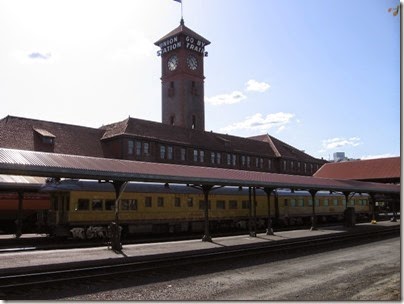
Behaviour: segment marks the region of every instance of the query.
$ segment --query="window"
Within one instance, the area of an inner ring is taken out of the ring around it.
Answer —
[[[271,171],[272,167],[272,161],[270,158],[268,161],[268,169],[270,169]]]
[[[136,151],[136,155],[139,156],[141,155],[141,151],[142,145],[140,141],[136,141],[135,146]]]
[[[241,165],[244,166],[245,166],[246,163],[246,159],[244,155],[242,155],[241,158]]]
[[[187,201],[187,206],[189,207],[193,207],[193,198],[188,198]]]
[[[247,161],[247,167],[250,167],[251,163],[250,155],[249,157],[248,155],[246,159]]]
[[[287,169],[287,163],[285,159],[283,162],[283,170],[286,171]]]
[[[148,156],[150,152],[149,151],[149,143],[145,142],[144,144],[143,142],[143,151],[144,155]]]
[[[216,202],[216,208],[219,209],[225,209],[225,201],[223,200],[219,200],[217,201]]]
[[[48,137],[44,136],[43,138],[42,136],[42,142],[45,144],[53,144],[54,142],[54,138],[52,137]]]
[[[333,201],[333,206],[338,206],[338,199],[334,198]]]
[[[93,199],[91,203],[92,206],[92,210],[95,211],[102,211],[103,209],[103,207],[102,200],[98,199]]]
[[[233,166],[236,166],[236,155],[234,154],[233,153],[232,158]]]
[[[132,200],[122,199],[120,203],[121,209],[124,211],[130,211],[137,210],[137,200]]]
[[[324,199],[323,202],[323,206],[325,206],[325,207],[329,206],[329,200],[328,199]]]
[[[248,200],[243,200],[242,203],[242,209],[249,209],[249,206],[250,204]]]
[[[181,161],[185,161],[186,159],[186,150],[185,148],[181,148],[180,151],[180,153]]]
[[[192,124],[191,128],[194,129],[196,128],[196,116],[194,115],[192,115]]]
[[[230,200],[229,203],[229,209],[237,209],[237,201],[235,200]]]
[[[211,152],[211,163],[214,164],[215,164],[215,152]]]
[[[164,198],[162,197],[158,197],[157,202],[157,206],[160,207],[164,207]]]
[[[264,159],[262,158],[260,158],[260,164],[259,166],[262,170],[264,167]]]
[[[90,210],[89,209],[90,204],[89,199],[78,199],[77,205],[76,207],[76,211]]]
[[[134,151],[134,141],[132,140],[128,140],[128,152],[126,152],[130,155],[133,155]]]
[[[197,162],[198,160],[198,150],[194,149],[194,162]]]
[[[167,151],[167,159],[172,160],[173,158],[173,148],[172,146],[168,146]]]
[[[227,154],[227,165],[231,166],[230,165],[232,164],[231,159],[231,154]]]
[[[145,207],[150,208],[152,207],[152,197],[145,197]]]
[[[166,153],[166,147],[164,145],[160,145],[160,159],[165,159]]]
[[[174,202],[175,207],[181,207],[181,198],[179,197],[175,197]]]
[[[304,199],[303,198],[299,198],[298,200],[297,198],[297,207],[303,207],[304,205]]]
[[[216,160],[217,164],[221,164],[221,153],[217,152],[219,153],[216,153]]]
[[[294,199],[290,199],[290,206],[292,207],[296,207],[296,200]]]
[[[200,162],[204,162],[204,151],[202,150],[199,151],[200,155],[199,153],[200,158]]]
[[[115,208],[115,200],[106,200],[105,203],[105,210],[114,210]]]
[[[204,200],[200,200],[199,203],[199,209],[200,209],[204,210],[205,208],[205,202]],[[211,209],[211,202],[209,199],[208,204],[208,209]]]

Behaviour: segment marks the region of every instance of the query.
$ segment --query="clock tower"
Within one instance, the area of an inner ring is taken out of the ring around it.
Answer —
[[[204,131],[205,126],[204,115],[204,58],[207,54],[205,48],[210,42],[184,25],[184,20],[181,19],[180,25],[155,43],[160,49],[157,54],[161,56],[162,68],[162,74],[161,78],[162,84],[162,123],[177,126]]]

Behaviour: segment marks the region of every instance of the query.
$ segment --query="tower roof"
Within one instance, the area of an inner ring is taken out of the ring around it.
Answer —
[[[185,26],[183,20],[182,20],[179,26],[164,36],[154,43],[157,47],[158,46],[164,41],[173,36],[181,34],[188,35],[189,35],[195,38],[204,42],[206,44],[204,45],[209,45],[211,43],[207,39],[198,34],[189,28]]]

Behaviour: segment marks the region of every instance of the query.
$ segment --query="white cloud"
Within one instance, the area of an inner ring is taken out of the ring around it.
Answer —
[[[328,150],[332,150],[333,149],[347,146],[351,146],[355,147],[361,144],[360,139],[361,138],[356,137],[353,137],[349,138],[335,138],[324,140],[323,139],[322,147],[323,145],[323,149],[322,151]]]
[[[260,112],[252,116],[247,117],[244,121],[233,124],[220,129],[223,132],[230,132],[236,130],[258,130],[264,132],[271,128],[276,127],[278,132],[284,130],[287,124],[291,123],[291,120],[296,114],[279,112],[274,114],[269,114],[264,117]]]
[[[251,79],[252,80],[247,81],[246,84],[246,91],[250,91],[261,92],[261,93],[267,91],[270,87],[271,86],[267,83],[263,82],[259,82]]]
[[[51,63],[55,61],[56,57],[51,52],[47,51],[33,51],[21,50],[17,50],[13,52],[12,51],[11,55],[15,60],[21,64],[45,63]]]
[[[51,58],[51,53],[43,53],[37,52],[33,52],[29,54],[28,53],[28,57],[31,59],[47,60]]]
[[[206,98],[206,102],[213,105],[231,104],[235,104],[238,103],[247,98],[242,92],[238,91],[235,91],[229,94],[224,94],[218,95],[208,98]]]

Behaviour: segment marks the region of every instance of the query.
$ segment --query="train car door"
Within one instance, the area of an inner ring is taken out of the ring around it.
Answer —
[[[67,223],[67,217],[69,209],[69,194],[67,193],[60,192],[56,193],[53,193],[51,197],[52,206],[51,204],[50,222],[55,225],[62,225]]]

